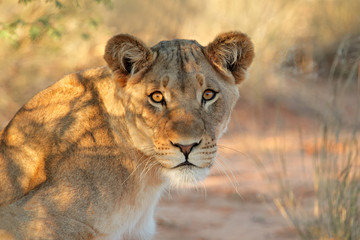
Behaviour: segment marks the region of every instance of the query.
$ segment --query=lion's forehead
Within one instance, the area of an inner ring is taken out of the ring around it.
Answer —
[[[175,96],[178,95],[190,95],[194,98],[198,92],[202,90],[203,86],[202,87],[198,80],[199,78],[202,84],[206,84],[203,74],[199,73],[183,73],[180,77],[178,73],[171,72],[165,72],[161,73],[158,73],[148,79],[146,85],[146,91],[148,95],[152,92],[157,91],[161,91]]]
[[[161,42],[152,48],[156,56],[151,68],[148,72],[145,77],[149,92],[159,89],[172,89],[175,94],[180,93],[194,96],[195,93],[205,87],[217,88],[216,73],[212,67],[206,59],[201,47],[196,41],[188,40],[174,40],[172,41],[167,41]]]
[[[202,64],[206,61],[204,55],[202,51],[202,47],[195,41],[187,40],[175,40],[171,41],[167,41],[161,42],[152,49],[156,54],[156,59],[154,63],[154,68],[160,68],[166,70],[170,69],[177,70],[179,74],[185,73],[189,73],[198,72],[202,70]]]

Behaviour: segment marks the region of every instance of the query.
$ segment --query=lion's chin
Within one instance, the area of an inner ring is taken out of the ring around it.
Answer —
[[[210,171],[210,168],[201,168],[194,166],[181,166],[183,167],[179,167],[172,169],[163,168],[163,174],[170,180],[170,184],[172,187],[176,187],[178,188],[183,187],[196,186],[199,182],[203,181]]]

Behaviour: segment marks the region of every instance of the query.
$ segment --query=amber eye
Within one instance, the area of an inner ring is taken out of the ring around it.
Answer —
[[[203,101],[209,101],[215,98],[216,94],[216,92],[214,90],[208,89],[206,90],[205,90],[202,97],[203,99]]]
[[[150,97],[153,102],[158,103],[163,103],[164,101],[164,97],[162,93],[158,91],[151,93],[149,97]]]

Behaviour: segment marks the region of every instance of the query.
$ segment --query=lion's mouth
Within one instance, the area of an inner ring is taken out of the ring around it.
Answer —
[[[187,160],[185,160],[185,161],[181,163],[174,167],[172,168],[174,169],[185,166],[188,166],[199,167],[195,165]]]

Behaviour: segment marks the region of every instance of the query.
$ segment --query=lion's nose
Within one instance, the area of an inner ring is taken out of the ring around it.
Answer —
[[[175,143],[171,142],[172,145],[178,147],[180,150],[184,155],[186,160],[188,159],[188,155],[189,155],[193,148],[199,145],[201,141],[197,143],[197,142],[187,145],[183,145],[178,143]]]

